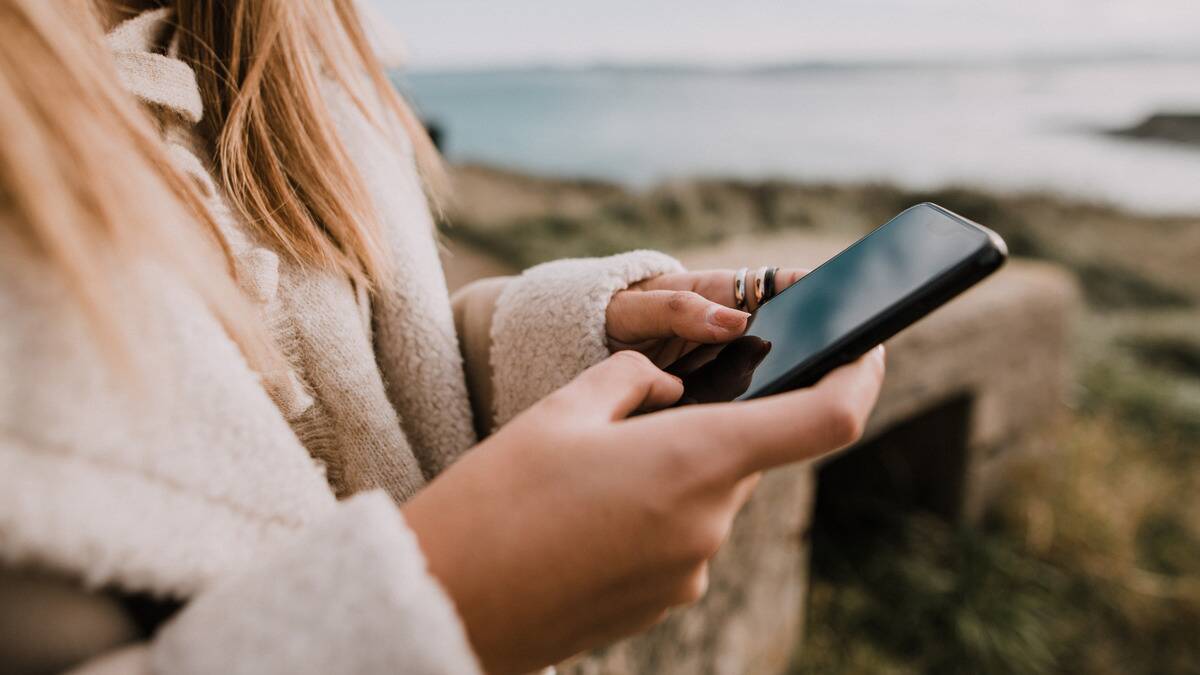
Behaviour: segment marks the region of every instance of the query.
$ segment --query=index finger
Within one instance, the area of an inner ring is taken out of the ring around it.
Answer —
[[[708,461],[723,463],[734,478],[795,462],[809,460],[845,447],[861,437],[868,417],[875,404],[884,376],[883,347],[878,347],[856,361],[833,371],[813,387],[743,402],[690,406],[649,417],[673,417],[671,424],[681,430],[688,430],[701,452],[713,452]]]

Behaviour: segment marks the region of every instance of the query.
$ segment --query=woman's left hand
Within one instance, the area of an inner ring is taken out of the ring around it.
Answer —
[[[641,282],[615,294],[608,306],[606,315],[607,333],[611,350],[634,349],[646,355],[659,367],[665,367],[698,344],[728,342],[744,333],[749,313],[735,309],[734,288],[735,270],[709,270],[661,275]],[[777,292],[789,286],[807,272],[800,269],[780,269],[776,276]],[[751,286],[756,270],[751,269],[747,276],[747,308],[751,311],[757,308]]]

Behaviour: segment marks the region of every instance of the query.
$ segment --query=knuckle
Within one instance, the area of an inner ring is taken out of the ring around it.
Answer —
[[[849,445],[861,439],[865,429],[865,419],[849,402],[838,402],[830,405],[825,414],[827,428],[831,444],[837,446]]]
[[[693,455],[700,457],[693,461],[696,465],[691,475],[703,485],[712,485],[727,481],[731,475],[735,474],[741,461],[749,452],[754,438],[752,430],[748,432],[746,427],[736,423],[706,423],[710,420],[701,420],[694,425],[692,433],[680,436],[688,442]]]
[[[679,434],[679,442],[686,444],[693,466],[690,475],[699,485],[711,487],[726,483],[741,470],[740,465],[750,453],[756,436],[737,420],[698,415],[688,432]]]
[[[538,430],[538,434],[544,437],[559,432],[564,426],[563,421],[576,418],[577,407],[575,400],[575,393],[569,388],[562,388],[551,393],[523,412],[514,419],[512,423],[519,423],[523,425],[531,425]]]
[[[648,610],[645,614],[645,618],[639,622],[637,632],[651,628],[660,624],[667,620],[670,615],[670,609],[656,605],[653,609]],[[659,603],[670,605],[669,601]]]
[[[553,416],[569,408],[575,395],[574,388],[567,386],[554,391],[539,401],[532,410],[536,410]]]
[[[693,303],[698,294],[688,291],[672,291],[667,301],[667,308],[674,313],[681,313],[686,312]]]
[[[684,562],[704,564],[716,554],[720,547],[723,539],[723,533],[720,528],[708,523],[691,527],[680,537],[679,548],[680,557]]]
[[[708,564],[702,564],[682,580],[678,586],[675,599],[677,604],[693,604],[701,600],[706,594],[709,584]]]
[[[626,349],[613,353],[603,364],[610,377],[617,376],[639,382],[646,381],[659,371],[646,355],[636,350]]]
[[[653,364],[645,355],[638,351],[629,349],[616,352],[610,357],[609,361],[622,367],[640,370],[644,370],[648,367],[653,368]]]
[[[699,452],[696,445],[683,442],[681,438],[664,446],[659,454],[659,470],[664,479],[679,487],[680,491],[687,492],[708,484],[710,479],[707,463],[704,459],[704,453]]]

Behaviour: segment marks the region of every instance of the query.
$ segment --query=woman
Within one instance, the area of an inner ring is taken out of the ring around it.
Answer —
[[[155,3],[0,0],[0,542],[3,562],[0,644],[7,671],[37,672],[77,665],[82,672],[523,672],[641,629],[704,592],[706,565],[762,470],[835,450],[857,438],[883,378],[881,351],[834,373],[812,389],[748,403],[696,406],[625,418],[674,403],[682,385],[657,367],[694,343],[730,340],[745,328],[730,271],[689,273],[665,255],[646,252],[541,265],[518,277],[475,284],[449,303],[421,182],[437,183],[436,157],[369,53],[350,0],[177,0],[161,8]]]

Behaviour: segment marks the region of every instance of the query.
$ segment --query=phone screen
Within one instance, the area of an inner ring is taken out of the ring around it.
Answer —
[[[972,257],[991,243],[986,232],[932,205],[924,204],[908,209],[834,257],[767,302],[753,316],[744,336],[724,345],[701,347],[686,355],[668,369],[685,379],[684,403],[725,401],[751,398],[779,391],[780,383],[817,360],[828,358],[847,337],[881,314],[902,303],[932,281]]]

